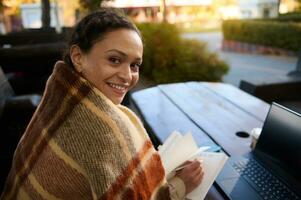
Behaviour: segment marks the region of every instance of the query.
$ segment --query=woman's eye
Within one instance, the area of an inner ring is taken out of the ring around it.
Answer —
[[[110,57],[109,60],[111,63],[116,64],[120,64],[121,63],[121,59],[116,57]]]
[[[141,64],[139,63],[133,63],[131,66],[132,70],[135,72],[139,71],[139,69],[141,66]]]

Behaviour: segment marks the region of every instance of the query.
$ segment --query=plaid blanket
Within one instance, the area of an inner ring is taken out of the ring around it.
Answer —
[[[18,145],[14,156],[12,168],[8,177],[1,199],[113,199],[169,199],[169,191],[166,183],[164,171],[159,155],[154,149],[140,121],[133,112],[121,105],[115,105],[96,88],[72,69],[59,60],[55,66],[53,73],[47,82],[46,89],[41,102]]]

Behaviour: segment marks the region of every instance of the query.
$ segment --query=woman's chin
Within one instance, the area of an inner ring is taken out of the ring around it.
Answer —
[[[105,96],[109,99],[116,105],[121,104],[121,103],[123,100],[126,94],[126,92],[121,92],[116,90],[112,90],[110,87],[110,90],[104,90],[102,91]]]
[[[116,105],[122,104],[120,103],[123,101],[124,97],[125,96],[121,97],[118,97],[108,98]]]

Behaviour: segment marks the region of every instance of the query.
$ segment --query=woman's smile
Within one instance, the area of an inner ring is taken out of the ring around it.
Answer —
[[[124,85],[112,83],[106,83],[110,86],[108,87],[111,87],[113,92],[114,92],[118,95],[125,95],[128,90],[129,85]]]

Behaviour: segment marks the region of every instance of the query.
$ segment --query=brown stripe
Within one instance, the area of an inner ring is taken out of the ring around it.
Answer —
[[[48,145],[47,145],[40,157],[33,168],[31,172],[39,183],[48,193],[53,194],[57,197],[63,199],[69,199],[88,198],[92,195],[90,190],[89,183],[86,179],[83,174],[79,173],[79,172],[68,165],[52,151]]]
[[[36,141],[42,131],[47,125],[51,118],[58,112],[58,108],[63,101],[63,99],[67,93],[66,85],[62,84],[59,79],[54,79],[52,83],[49,84],[47,90],[50,90],[52,92],[45,92],[45,106],[41,106],[46,108],[41,112],[39,116],[34,117],[39,118],[40,124],[31,125],[32,129],[28,128],[25,137],[23,141],[24,148],[18,148],[17,151],[14,166],[17,170],[20,175],[20,179],[17,184],[17,188],[22,183],[30,171],[33,165],[36,161],[43,150],[45,146],[50,139],[55,131],[71,112],[76,104],[78,104],[80,100],[86,96],[91,90],[87,85],[80,84],[78,89],[80,92],[76,97],[74,96],[70,99],[64,108],[62,113],[54,122],[49,129],[46,135],[42,139],[40,143],[37,147],[35,152],[32,152],[32,146],[34,142],[31,141]],[[12,188],[12,184],[7,184],[3,194],[8,194]],[[24,168],[24,160],[21,158],[29,159],[29,164],[27,169]],[[13,178],[8,181],[13,182],[15,178],[11,177]],[[62,93],[55,93],[60,91]],[[61,96],[63,98],[57,98]],[[75,81],[76,79],[72,80]]]
[[[22,185],[22,187],[27,194],[28,194],[31,199],[38,200],[44,200],[42,196],[37,192],[31,184],[29,180],[27,179],[25,179]],[[20,191],[16,191],[16,193],[18,192]]]
[[[134,173],[138,168],[141,161],[150,149],[152,149],[152,144],[149,140],[145,142],[142,148],[136,157],[131,161],[127,167],[117,179],[115,183],[111,186],[106,194],[105,193],[101,199],[115,199],[118,194],[124,187],[128,180]],[[142,180],[136,180],[139,182],[140,181],[143,186],[145,183],[142,176]],[[159,156],[159,166],[162,166],[161,161]],[[162,167],[163,173],[163,178],[164,176],[164,171]],[[156,170],[158,170],[157,167]],[[142,175],[144,174],[139,174]]]
[[[32,148],[41,134],[43,128],[47,127],[48,124],[55,115],[55,114],[60,108],[64,98],[65,98],[68,90],[59,82],[54,79],[49,85],[43,97],[44,101],[42,101],[40,106],[38,110],[38,115],[35,115],[33,119],[30,123],[25,133],[24,139],[19,146],[16,153],[16,156],[19,156],[26,158],[31,154]],[[23,163],[19,164],[21,165],[17,165],[17,167],[22,167]],[[16,157],[16,160],[19,160],[18,157]]]
[[[157,192],[153,199],[160,200],[169,200],[171,199],[170,195],[169,186],[167,185],[163,185],[165,186],[161,186],[160,189],[159,187]]]
[[[25,188],[20,187],[22,188],[19,188],[18,194],[16,198],[17,199],[28,200],[32,200],[32,199],[27,193],[24,189]]]
[[[71,103],[74,102],[74,105],[68,105],[71,111],[75,105],[84,97],[90,92],[90,88],[84,84],[80,84],[79,77],[72,74],[68,68],[64,67],[56,67],[54,71],[56,76],[52,76],[50,80],[44,95],[43,100],[40,105],[36,115],[30,123],[26,132],[31,133],[26,135],[26,140],[23,145],[24,145],[24,149],[22,151],[24,157],[28,157],[31,152],[31,148],[36,141],[36,140],[40,135],[43,128],[47,127],[48,124],[58,111],[61,108],[63,100],[66,96],[68,94],[68,90],[73,86],[77,86],[79,92],[75,100],[70,100]],[[66,116],[68,115],[68,109],[66,109]],[[56,129],[56,127],[54,124],[53,128]],[[47,131],[51,133],[51,130]],[[61,121],[58,122],[61,123]]]
[[[151,192],[148,185],[147,180],[146,173],[142,170],[140,169],[139,173],[136,174],[135,177],[132,182],[132,185],[125,190],[121,196],[121,199],[125,200],[132,199],[134,200],[139,199],[143,200],[146,199],[150,199],[151,195]]]
[[[79,81],[79,77],[72,76],[71,70],[66,70],[66,67],[56,68],[57,73],[55,78],[50,82],[43,98],[46,100],[41,102],[41,109],[39,109],[39,116],[35,117],[33,121],[30,125],[28,132],[31,132],[27,135],[27,144],[24,144],[24,149],[29,151],[23,155],[27,157],[31,152],[31,148],[33,144],[40,135],[42,129],[45,128],[61,107],[63,101],[66,97],[70,88],[74,87],[78,90],[78,94],[76,94],[75,100],[70,100],[71,103],[74,102],[74,105],[67,105],[70,107],[71,111],[75,105],[90,92],[91,89],[87,85],[83,84]],[[51,126],[55,129],[56,129],[56,126]],[[51,130],[47,131],[51,133]],[[68,114],[66,112],[66,117]],[[64,74],[60,73],[64,72]],[[68,111],[68,109],[65,110]]]
[[[128,180],[137,168],[143,158],[152,147],[152,143],[149,140],[145,142],[142,148],[138,153],[136,157],[131,161],[125,169],[108,190],[101,198],[102,199],[115,199],[115,196],[121,191]]]
[[[13,186],[14,180],[16,177],[16,170],[14,166],[14,163],[12,163],[12,167],[10,171],[6,180],[6,182],[2,193],[0,197],[1,200],[4,199],[5,199],[5,198]]]
[[[67,88],[55,79],[49,86],[46,91],[44,99],[41,103],[41,109],[39,109],[39,115],[35,116],[34,120],[30,124],[25,134],[25,138],[24,139],[17,150],[16,156],[19,156],[27,159],[32,152],[32,148],[36,142],[39,137],[41,137],[41,133],[43,128],[47,127],[48,124],[55,115],[60,109],[62,103],[68,92]],[[20,169],[20,167],[23,167],[23,163],[21,163],[16,165],[18,172]],[[16,157],[16,161],[20,161],[18,157]]]

